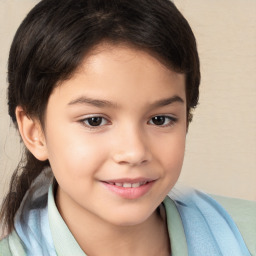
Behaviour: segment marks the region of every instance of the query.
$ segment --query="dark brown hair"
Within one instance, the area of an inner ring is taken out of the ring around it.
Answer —
[[[43,126],[45,109],[50,95],[57,83],[70,77],[91,49],[103,41],[114,43],[125,43],[149,52],[156,56],[175,71],[186,74],[187,121],[191,121],[191,110],[196,107],[198,101],[200,77],[199,62],[195,38],[189,24],[171,1],[166,0],[43,0],[31,10],[20,26],[15,36],[10,50],[8,70],[8,93],[9,115],[17,127],[15,112],[16,106],[21,106],[28,116],[38,118]],[[25,149],[24,157],[12,176],[9,191],[3,203],[0,214],[1,222],[10,233],[14,226],[14,217],[26,192],[33,181],[50,162],[39,162],[29,151]]]

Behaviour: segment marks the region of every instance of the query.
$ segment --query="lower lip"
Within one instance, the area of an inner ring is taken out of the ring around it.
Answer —
[[[121,197],[127,199],[137,199],[141,197],[147,193],[151,188],[153,185],[155,181],[151,181],[139,187],[137,187],[125,188],[120,186],[112,185],[108,183],[104,182],[103,183],[108,189],[116,194]]]

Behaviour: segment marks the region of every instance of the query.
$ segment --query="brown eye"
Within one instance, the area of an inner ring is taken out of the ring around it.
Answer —
[[[156,116],[152,118],[152,120],[153,124],[158,125],[163,125],[165,122],[166,117],[164,116]]]
[[[102,121],[102,118],[100,117],[93,117],[88,119],[88,124],[91,126],[97,126],[101,125]]]
[[[90,127],[94,127],[101,126],[107,124],[107,120],[105,118],[98,116],[94,116],[96,117],[90,117],[83,120],[82,120],[85,125]]]
[[[163,126],[163,127],[172,125],[173,124],[177,121],[177,118],[175,118],[171,116],[164,116],[158,115],[160,116],[154,116],[149,122],[150,124],[158,126]]]

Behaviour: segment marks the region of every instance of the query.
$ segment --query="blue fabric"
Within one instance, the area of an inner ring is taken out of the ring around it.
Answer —
[[[249,256],[251,255],[236,225],[224,208],[209,196],[196,190],[186,188],[188,189],[182,190],[174,189],[170,194],[170,196],[174,201],[181,217],[186,237],[189,255],[190,256]]]
[[[247,248],[239,231],[234,222],[225,210],[213,199],[205,194],[191,189],[186,192],[182,189],[173,189],[170,196],[175,203],[181,217],[187,242],[189,256],[249,256],[251,255]],[[15,223],[15,228],[18,235],[22,241],[27,255],[30,256],[34,255],[41,256],[57,256],[53,242],[49,223],[47,199],[49,187],[52,182],[52,176],[48,173],[44,171],[35,181],[26,195],[16,216]]]
[[[24,245],[25,251],[27,256],[57,256],[55,250],[49,224],[48,214],[47,197],[49,187],[52,179],[49,173],[45,172],[37,178],[26,195],[20,207],[15,219],[15,229],[17,233],[22,241]]]

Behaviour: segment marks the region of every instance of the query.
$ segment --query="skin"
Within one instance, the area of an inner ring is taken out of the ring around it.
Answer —
[[[49,99],[46,111],[44,135],[40,145],[44,149],[45,155],[49,160],[54,174],[59,185],[56,196],[56,203],[61,215],[81,247],[89,255],[170,255],[169,239],[164,214],[159,215],[156,210],[178,179],[181,170],[184,154],[187,125],[186,116],[185,76],[167,68],[158,60],[146,52],[123,45],[113,46],[105,44],[99,46],[85,58],[82,64],[70,79],[63,82],[54,90]],[[124,198],[105,187],[104,181],[120,179],[134,179],[140,177],[153,180],[153,184],[147,193],[135,199]],[[90,123],[92,117],[103,117],[98,126],[90,127]],[[156,106],[156,102],[168,98],[177,99],[163,106]],[[163,124],[155,123],[154,116],[166,116]],[[104,104],[100,102],[88,102],[88,98],[112,103]]]

